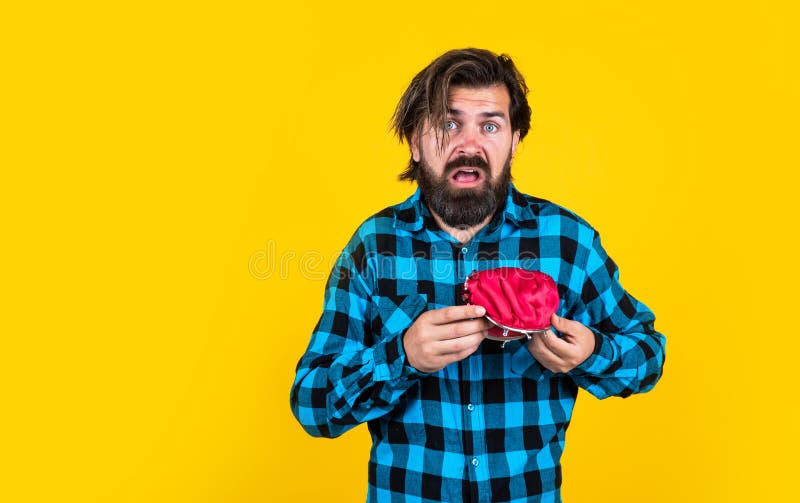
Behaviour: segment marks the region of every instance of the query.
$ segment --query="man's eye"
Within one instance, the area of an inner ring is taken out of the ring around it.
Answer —
[[[445,129],[447,130],[451,130],[455,129],[457,125],[455,122],[456,121],[448,120],[445,124]]]
[[[484,125],[484,130],[491,133],[496,132],[498,129],[497,125],[492,123],[489,123]]]

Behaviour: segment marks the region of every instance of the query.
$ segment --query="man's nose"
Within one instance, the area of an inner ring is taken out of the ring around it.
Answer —
[[[458,153],[469,156],[475,155],[481,153],[481,138],[479,132],[472,128],[463,128],[457,138],[457,143],[456,148]]]

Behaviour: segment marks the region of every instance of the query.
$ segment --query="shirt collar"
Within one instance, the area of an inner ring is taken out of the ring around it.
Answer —
[[[536,220],[538,212],[538,207],[515,188],[514,183],[509,183],[506,199],[500,215],[495,215],[489,226],[499,225],[504,221],[508,221],[520,227],[529,227],[534,229],[537,225]],[[438,229],[430,211],[425,204],[421,195],[421,189],[418,187],[412,196],[402,203],[394,207],[394,227],[412,232],[418,231],[427,225]]]

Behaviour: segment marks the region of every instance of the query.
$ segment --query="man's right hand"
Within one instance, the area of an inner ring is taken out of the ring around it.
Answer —
[[[453,362],[462,360],[475,352],[487,334],[487,329],[492,325],[483,317],[485,310],[482,306],[468,305],[447,307],[425,312],[418,317],[404,335],[403,343],[408,363],[417,370],[427,373],[435,372]]]

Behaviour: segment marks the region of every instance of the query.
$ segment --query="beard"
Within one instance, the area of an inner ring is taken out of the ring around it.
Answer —
[[[511,180],[511,154],[510,151],[501,172],[495,180],[491,179],[490,168],[484,159],[478,156],[456,158],[446,164],[441,177],[436,176],[422,156],[418,163],[419,167],[417,181],[424,199],[430,210],[437,214],[446,225],[455,228],[464,229],[476,226],[494,213],[505,199],[508,185]],[[482,185],[472,188],[457,189],[450,186],[449,178],[454,171],[466,167],[481,170],[484,179]]]

